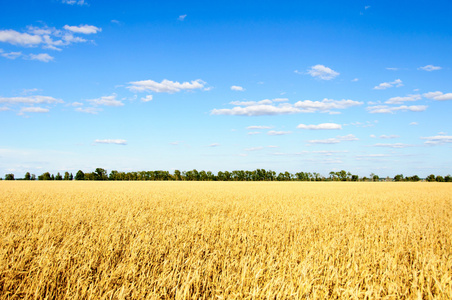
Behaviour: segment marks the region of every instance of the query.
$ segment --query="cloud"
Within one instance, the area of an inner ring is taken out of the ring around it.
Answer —
[[[395,135],[381,135],[380,138],[385,139],[391,139],[398,138],[401,136]]]
[[[296,127],[299,129],[318,130],[333,130],[342,129],[342,127],[340,124],[330,123],[321,123],[323,124],[314,125],[310,125],[300,124]]]
[[[242,87],[240,86],[236,86],[234,85],[230,87],[231,90],[236,91],[244,91],[246,90]]]
[[[87,25],[73,26],[65,25],[63,28],[67,30],[75,33],[88,34],[95,34],[102,31],[102,29],[98,27],[91,25]]]
[[[230,115],[251,116],[274,115],[302,113],[327,112],[331,114],[336,113],[331,111],[331,109],[343,109],[364,104],[361,102],[350,100],[341,100],[325,99],[321,101],[310,101],[312,100],[299,101],[294,104],[286,103],[279,103],[278,105],[271,103],[274,101],[267,99],[258,102],[250,101],[242,102],[236,101],[229,103],[237,106],[230,109],[213,109],[211,112],[212,115]]]
[[[409,125],[413,126],[418,125],[418,122],[413,122],[409,123]]]
[[[187,16],[185,13],[184,15],[180,15],[178,18],[179,21],[184,21]]]
[[[4,53],[2,49],[0,49],[0,56],[4,57],[8,59],[12,59],[13,60],[21,56],[22,56],[22,52],[14,52]]]
[[[360,102],[351,100],[340,100],[328,99],[326,98],[321,101],[310,101],[312,100],[299,101],[294,104],[295,108],[300,108],[304,112],[308,112],[306,113],[321,111],[328,112],[333,109],[345,109],[350,107],[362,105],[364,102]]]
[[[122,139],[96,139],[94,142],[94,143],[99,144],[110,144],[123,145],[127,145],[127,141]]]
[[[45,113],[49,112],[49,109],[38,107],[23,107],[25,108],[21,108],[19,115],[21,115],[26,112],[37,113]]]
[[[335,144],[339,143],[343,141],[355,141],[359,140],[357,137],[352,134],[348,134],[350,135],[342,136],[338,136],[335,138],[331,138],[319,140],[309,140],[308,143],[311,144]]]
[[[339,75],[341,74],[323,65],[318,64],[318,65],[313,66],[306,72],[313,77],[319,78],[323,80],[329,80],[333,79]]]
[[[30,54],[30,59],[32,60],[36,60],[44,62],[46,62],[46,63],[51,61],[55,58],[46,53],[42,53],[40,54]]]
[[[413,147],[413,145],[405,144],[401,143],[387,144],[378,143],[373,145],[375,147],[381,147],[394,148],[398,149],[410,147]]]
[[[380,90],[390,88],[396,86],[394,87],[399,87],[403,86],[402,80],[398,79],[394,80],[396,81],[390,82],[385,82],[381,83],[373,88],[374,89]]]
[[[426,140],[425,144],[430,145],[438,145],[446,143],[452,143],[452,136],[440,135],[436,136],[426,137],[421,137],[421,139]]]
[[[20,33],[14,30],[0,30],[0,42],[4,42],[9,43],[14,45],[18,45],[30,47],[32,46],[39,45],[43,41],[40,35],[31,35],[27,33]]]
[[[293,133],[290,131],[277,131],[271,130],[273,131],[269,131],[268,130],[267,135],[273,135],[271,136],[280,135],[285,135]]]
[[[400,68],[388,67],[385,69],[393,71],[398,71],[399,69]]]
[[[164,79],[163,81],[159,83],[152,80],[145,80],[141,81],[129,82],[130,86],[126,87],[131,91],[136,92],[140,92],[151,91],[159,93],[173,93],[178,92],[182,90],[188,90],[201,89],[205,87],[205,82],[199,79],[189,82],[185,82],[181,83],[168,80]]]
[[[153,100],[153,96],[151,95],[147,95],[146,97],[142,97],[141,100],[141,101],[146,102],[152,101]]]
[[[11,109],[7,107],[0,107],[0,111],[7,111]]]
[[[387,100],[385,103],[390,104],[402,104],[403,102],[414,101],[420,100],[422,98],[420,94],[416,94],[414,95],[409,95],[405,97],[393,97]]]
[[[82,6],[84,5],[88,5],[88,3],[83,0],[62,0],[62,4],[63,3],[71,5],[75,5],[74,4]]]
[[[102,112],[102,109],[94,107],[88,107],[84,108],[78,107],[75,110],[75,111],[84,113],[93,114],[98,114],[101,110]]]
[[[246,134],[250,135],[254,135],[261,134],[261,132],[249,132]]]
[[[264,149],[264,147],[260,146],[258,147],[253,147],[244,149],[244,151],[256,151]]]
[[[217,147],[221,145],[218,143],[213,143],[207,146],[208,147]]]
[[[429,72],[431,71],[440,70],[443,68],[439,66],[427,65],[426,66],[420,67],[419,66],[418,70],[430,71]]]
[[[423,96],[427,98],[435,100],[440,101],[452,100],[452,93],[448,93],[444,94],[442,92],[438,91],[434,92],[432,92],[424,93]]]
[[[49,96],[31,95],[32,96],[14,97],[0,97],[0,103],[13,104],[40,104],[45,103],[50,104],[63,103],[62,99],[57,99]]]
[[[247,128],[248,130],[261,129],[271,129],[272,127],[273,126],[268,126],[254,125],[252,126],[248,126]]]
[[[360,80],[357,78],[355,78],[350,81],[354,82],[358,82]]]
[[[105,96],[95,99],[86,100],[89,102],[93,105],[98,106],[122,106],[124,105],[121,101],[116,99],[117,95],[115,94],[114,94],[110,96]]]
[[[421,112],[426,110],[428,106],[425,105],[409,106],[404,105],[396,107],[391,107],[384,105],[378,105],[376,106],[371,106],[366,108],[369,112],[370,113],[384,113],[391,114],[397,111],[406,111],[417,112]]]

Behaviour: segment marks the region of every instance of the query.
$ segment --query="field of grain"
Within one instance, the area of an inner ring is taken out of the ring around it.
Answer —
[[[320,299],[325,298],[376,299],[450,299],[452,292],[452,184],[441,183],[285,182],[17,182],[0,182],[0,299],[7,299],[244,299]]]

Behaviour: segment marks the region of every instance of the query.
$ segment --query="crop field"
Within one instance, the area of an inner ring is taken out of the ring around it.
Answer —
[[[355,299],[450,299],[452,294],[452,183],[260,182],[0,182],[0,299],[319,299],[330,298]]]

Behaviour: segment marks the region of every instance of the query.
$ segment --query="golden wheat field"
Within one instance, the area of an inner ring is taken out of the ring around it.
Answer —
[[[292,299],[450,299],[452,294],[452,184],[438,183],[265,182],[0,182],[0,299]]]

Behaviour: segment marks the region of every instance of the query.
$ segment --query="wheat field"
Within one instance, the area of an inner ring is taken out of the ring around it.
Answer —
[[[452,294],[452,184],[438,183],[265,182],[0,182],[0,299],[326,299],[450,299]]]

